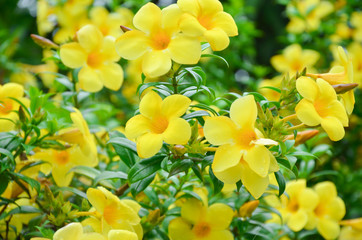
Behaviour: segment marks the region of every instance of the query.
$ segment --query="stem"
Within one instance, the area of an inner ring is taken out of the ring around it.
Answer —
[[[300,124],[289,128],[286,130],[292,131],[303,127],[306,125],[303,123]]]
[[[284,121],[285,122],[296,118],[298,116],[296,114],[292,114],[292,115],[287,116],[282,119],[282,121]]]
[[[75,108],[79,109],[79,105],[77,93],[78,93],[76,87],[76,80],[74,76],[74,73],[72,79],[73,85],[74,97],[73,95],[74,104]]]
[[[178,76],[174,74],[174,76],[172,78],[172,83],[174,90],[174,94],[177,94],[178,92],[177,88],[178,84],[177,85],[176,76]]]

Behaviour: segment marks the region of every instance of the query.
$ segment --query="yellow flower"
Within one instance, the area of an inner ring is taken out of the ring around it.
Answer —
[[[246,188],[255,198],[259,198],[264,192],[269,184],[268,173],[278,171],[279,167],[274,157],[271,153],[264,145],[277,145],[275,141],[263,138],[262,134],[254,127],[257,116],[257,107],[253,96],[249,95],[238,99],[231,105],[230,112],[230,118],[224,116],[210,117],[206,119],[204,127],[204,133],[207,140],[214,145],[221,145],[216,151],[212,167],[216,177],[226,183],[232,184],[241,180]]]
[[[202,37],[202,41],[206,40],[214,51],[220,51],[226,48],[229,44],[229,36],[238,36],[238,30],[234,20],[231,15],[223,11],[223,6],[219,0],[178,0],[177,4],[184,13],[180,25],[181,30],[186,34],[195,37]]]
[[[43,36],[47,33],[53,30],[54,26],[55,26],[55,22],[51,20],[52,15],[54,15],[54,8],[51,6],[49,4],[47,0],[38,0],[37,3],[37,25],[38,31],[41,36]]]
[[[343,226],[340,233],[339,240],[349,240],[362,239],[362,218],[356,218],[358,219],[353,219],[341,221],[340,224],[341,225]]]
[[[122,25],[127,27],[131,27],[131,25],[130,24],[133,16],[131,11],[127,9],[123,9],[122,13],[121,15],[121,11],[117,11],[115,12],[109,13],[107,9],[101,6],[95,6],[97,7],[93,7],[90,11],[90,18],[92,23],[99,28],[103,35],[104,36],[112,36],[116,38],[117,38],[123,34],[123,33],[120,27]]]
[[[263,87],[269,87],[267,86],[279,88],[280,89],[283,76],[281,75],[279,75],[270,80],[262,80],[259,85],[258,88],[259,88],[258,91],[265,97],[270,101],[279,101],[280,95],[278,92],[271,89],[265,88]]]
[[[8,83],[3,85],[0,84],[0,132],[11,131],[15,129],[15,124],[18,119],[18,115],[15,111],[19,111],[20,104],[10,98],[14,98],[25,104],[26,106],[30,103],[27,99],[23,98],[24,92],[24,88],[20,84],[14,83]]]
[[[314,211],[309,213],[308,222],[305,228],[309,230],[314,229],[316,226],[318,231],[325,239],[333,239],[337,238],[340,233],[339,221],[344,217],[345,213],[345,205],[342,199],[337,196],[337,191],[334,183],[327,181],[316,184],[314,187],[314,189],[318,195],[319,200],[315,201],[315,203],[318,203]]]
[[[320,124],[322,128],[326,131],[330,139],[334,141],[340,141],[345,135],[344,126],[348,126],[348,118],[345,109],[341,103],[337,100],[337,96],[335,91],[331,85],[322,79],[318,78],[316,82],[310,78],[304,76],[297,79],[296,86],[299,93],[304,97],[297,105],[295,109],[298,119],[308,126],[316,126]]]
[[[83,225],[90,225],[94,230],[103,234],[103,235],[107,235],[112,229],[125,230],[136,233],[137,239],[142,239],[143,232],[142,228],[140,224],[140,217],[137,215],[141,207],[139,204],[132,200],[125,199],[121,200],[106,189],[102,187],[98,187],[98,189],[90,188],[87,191],[87,196],[89,201],[95,209],[95,215],[100,215],[99,217],[87,219],[89,220],[85,222],[84,221]]]
[[[233,217],[234,213],[232,209],[228,205],[220,203],[216,203],[208,207],[204,205],[198,200],[194,199],[190,199],[181,206],[181,217],[176,218],[171,221],[168,228],[170,240],[200,240],[202,239],[217,240],[221,239],[226,240],[230,240],[234,239],[233,235],[228,229]]]
[[[293,76],[296,72],[301,72],[305,68],[309,68],[313,67],[320,57],[319,53],[313,50],[303,50],[299,44],[292,44],[283,50],[283,54],[274,56],[271,59],[271,63],[274,68],[278,71],[282,73],[288,73]]]
[[[359,84],[358,88],[362,88],[362,47],[360,43],[354,42],[348,46],[348,51],[351,55],[352,62],[353,68],[353,81],[351,81]]]
[[[191,128],[188,122],[179,117],[184,114],[189,106],[191,100],[185,96],[176,94],[166,97],[162,102],[162,99],[158,94],[153,91],[149,91],[141,100],[139,109],[141,114],[133,117],[127,122],[125,127],[126,135],[129,139],[136,139],[138,155],[142,158],[147,158],[153,156],[161,149],[163,141],[169,144],[186,144],[191,136]]]
[[[99,92],[104,86],[115,91],[121,87],[123,80],[123,71],[120,65],[116,63],[120,58],[115,51],[115,40],[113,37],[109,36],[104,37],[98,28],[92,25],[86,25],[77,32],[77,38],[78,42],[73,42],[62,45],[60,49],[60,58],[65,65],[71,68],[81,68],[78,74],[78,78],[80,86],[83,90],[91,92]]]
[[[253,200],[245,203],[240,207],[239,212],[239,216],[243,218],[250,217],[251,217],[252,214],[258,206],[259,204],[259,200]]]
[[[328,15],[332,12],[334,8],[333,4],[328,1],[312,0],[298,0],[296,1],[291,1],[287,6],[287,12],[291,19],[287,26],[287,31],[293,33],[301,33],[306,30],[307,32],[317,30],[320,25],[321,19]],[[295,12],[298,12],[298,15],[296,16]]]
[[[353,31],[353,37],[355,41],[360,42],[362,41],[362,12],[353,12],[351,18],[351,23],[354,28]]]
[[[201,54],[201,47],[200,43],[196,38],[192,38],[180,33],[179,24],[179,20],[181,16],[181,11],[175,3],[161,10],[159,7],[152,3],[146,3],[136,14],[133,20],[133,24],[138,30],[129,31],[125,33],[117,39],[116,47],[120,56],[131,61],[142,57],[142,72],[148,77],[154,78],[165,74],[171,69],[172,61],[181,64],[195,64],[199,61]]]
[[[301,230],[305,227],[308,222],[308,217],[312,211],[317,207],[319,197],[316,192],[312,189],[306,187],[306,179],[300,179],[295,181],[291,181],[287,183],[285,194],[280,197],[280,199],[275,195],[270,195],[265,198],[268,204],[277,209],[281,213],[283,220],[292,231],[297,232]]]
[[[340,84],[353,83],[353,65],[352,60],[346,53],[343,48],[339,46],[337,49],[338,51],[339,64],[330,69],[329,73],[319,74],[315,74],[307,73],[307,77],[308,76],[315,78],[321,78],[328,82],[329,84],[334,85]],[[348,92],[341,94],[342,101],[346,108],[347,114],[351,114],[353,110],[355,101],[354,92],[349,90]]]
[[[71,223],[56,231],[53,237],[53,240],[88,240],[120,240],[118,239],[127,240],[138,240],[137,236],[135,233],[125,230],[112,230],[109,232],[107,238],[102,235],[98,233],[92,232],[84,232],[83,228],[81,223]],[[42,240],[40,239],[46,240],[46,238],[33,238],[30,240]]]

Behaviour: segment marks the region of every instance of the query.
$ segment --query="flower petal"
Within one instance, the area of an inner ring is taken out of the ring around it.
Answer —
[[[228,35],[220,28],[214,28],[203,33],[207,41],[210,45],[213,51],[221,51],[223,50],[229,45],[230,41]]]
[[[233,167],[239,163],[242,156],[243,152],[239,146],[235,145],[226,144],[221,146],[216,150],[216,151],[212,165],[212,169],[216,172],[220,172],[226,170],[231,167]]]
[[[83,49],[79,43],[73,42],[72,43],[68,43],[61,46],[60,49],[60,57],[62,61],[67,67],[74,68],[78,68],[82,66],[86,63],[87,58],[87,54],[85,50]]]
[[[76,34],[79,44],[88,52],[90,52],[101,46],[102,41],[103,39],[103,36],[101,32],[96,26],[92,25],[87,25],[78,30]]]
[[[100,78],[105,87],[106,87],[114,91],[115,91],[119,90],[123,82],[123,70],[121,66],[119,64],[115,63],[109,63],[111,64],[104,65],[99,69],[100,73]]]
[[[300,209],[295,213],[292,213],[289,218],[287,222],[288,227],[295,232],[297,232],[301,230],[306,224],[308,220],[308,216],[306,212],[304,210]]]
[[[219,27],[220,28],[227,33],[228,36],[234,36],[238,35],[238,29],[232,16],[229,14],[225,12],[218,12],[213,18],[213,22],[215,23],[215,27]]]
[[[172,4],[162,9],[162,16],[161,20],[162,24],[162,28],[166,30],[168,32],[173,32],[178,31],[180,18],[181,18],[182,12],[180,9],[177,4]]]
[[[221,240],[219,239],[226,240],[234,240],[234,237],[230,231],[229,230],[213,231],[213,229],[207,237],[208,240]]]
[[[87,196],[88,200],[95,209],[102,214],[104,214],[103,213],[107,200],[105,195],[101,190],[93,188],[89,188],[87,191]]]
[[[315,209],[319,202],[319,197],[317,193],[313,190],[309,188],[306,188],[302,190],[298,196],[298,203],[301,208],[307,209],[312,211]]]
[[[181,145],[187,144],[187,143],[191,136],[191,128],[189,124],[186,120],[179,118],[175,118],[171,120],[170,120],[167,128],[162,135],[165,142],[169,144],[183,144]]]
[[[240,127],[238,128],[247,129],[253,129],[257,116],[257,107],[253,95],[248,95],[238,99],[233,102],[230,108],[230,118]]]
[[[333,198],[337,197],[337,191],[336,187],[333,182],[328,181],[324,181],[315,185],[314,188],[320,199],[321,204],[322,203],[325,203],[329,201],[329,199],[333,199]]]
[[[133,30],[125,33],[116,40],[116,50],[119,55],[123,58],[130,60],[134,60],[141,57],[146,52],[149,47],[149,41],[145,34],[142,32],[137,30]]]
[[[84,90],[85,91],[92,92],[96,92],[100,91],[103,87],[103,84],[98,74],[92,68],[88,67],[82,67],[78,74],[78,77],[80,88]]]
[[[148,118],[153,118],[155,115],[160,114],[161,111],[162,99],[157,93],[151,90],[143,97],[140,103],[139,109],[141,114]]]
[[[17,83],[8,83],[1,86],[1,83],[0,85],[0,99],[3,98],[10,97],[15,98],[19,98],[23,97],[24,93],[24,87],[21,85]]]
[[[275,55],[277,56],[273,56],[270,61],[271,61],[272,66],[279,72],[281,72],[283,73],[289,70],[289,64],[286,58],[282,55]]]
[[[116,49],[116,45],[115,38],[111,36],[107,36],[103,38],[101,49],[102,54],[107,61],[110,61],[115,62],[119,61],[120,57],[117,53]]]
[[[180,64],[196,64],[199,60],[201,56],[201,47],[200,43],[197,39],[185,36],[180,35],[173,39],[172,39],[168,47],[169,51],[170,51],[171,59]]]
[[[322,95],[320,97],[324,100],[328,102],[332,101],[337,99],[337,96],[335,91],[333,87],[326,81],[320,78],[319,77],[316,81],[317,84],[319,89],[319,93]]]
[[[206,218],[208,222],[209,222],[212,229],[217,230],[223,230],[228,228],[233,218],[234,214],[234,213],[231,207],[225,204],[219,203],[215,203],[208,207],[207,212]]]
[[[52,175],[56,184],[60,187],[64,187],[69,186],[69,185],[73,178],[74,174],[74,172],[69,172],[69,171],[73,166],[72,164],[68,164],[64,166],[61,166],[57,164],[54,164],[52,168]]]
[[[136,233],[130,231],[124,230],[110,230],[108,234],[108,240],[120,240],[118,239],[127,240],[138,240],[138,237]]]
[[[345,131],[343,126],[341,122],[337,118],[333,117],[326,117],[321,120],[321,125],[324,130],[325,130],[329,137],[332,141],[337,141],[341,140],[344,136],[345,135]]]
[[[346,210],[344,202],[340,197],[335,197],[337,198],[332,199],[328,204],[327,210],[329,218],[338,221],[340,220],[345,216]]]
[[[244,159],[248,164],[251,170],[253,171],[261,177],[265,177],[268,175],[270,163],[270,158],[269,151],[265,146],[259,145],[254,145],[252,148],[247,151],[246,150],[246,154],[244,154]]]
[[[179,94],[176,94],[169,96],[164,99],[161,105],[161,114],[169,119],[182,116],[185,113],[191,102],[191,100],[187,97]]]
[[[143,58],[142,66],[142,70],[147,77],[154,78],[164,75],[171,69],[172,61],[171,63],[171,58],[169,53],[165,51],[154,50],[146,53]]]
[[[241,164],[235,164],[237,165],[224,169],[226,170],[218,171],[214,170],[214,173],[217,178],[221,181],[227,184],[234,184],[239,181],[242,177],[242,168]]]
[[[233,121],[229,118],[224,116],[219,116],[217,117],[210,117],[206,118],[204,128],[204,134],[207,140],[208,141],[212,144],[217,145],[221,145],[231,143],[233,142],[233,137],[235,132],[237,131],[236,126]]]
[[[177,4],[182,11],[190,14],[196,17],[198,16],[200,10],[200,6],[198,2],[199,1],[191,0],[178,0],[177,3]]]
[[[255,199],[258,199],[265,191],[268,186],[269,182],[269,180],[268,176],[264,177],[265,178],[261,177],[252,170],[250,168],[246,162],[242,162],[244,163],[240,164],[241,168],[241,180],[243,184],[250,193]]]
[[[336,239],[338,236],[340,232],[340,228],[338,222],[330,219],[325,218],[321,218],[318,222],[317,227],[318,232],[326,239]]]
[[[75,239],[80,239],[83,234],[83,229],[81,223],[71,223],[56,231],[53,237],[54,240]]]
[[[200,221],[200,220],[203,216],[205,214],[206,208],[202,203],[202,202],[194,198],[190,198],[182,205],[181,210],[181,217],[185,219],[191,223],[194,224]]]
[[[194,238],[192,231],[192,227],[190,223],[186,222],[183,218],[179,217],[170,221],[168,228],[169,235],[170,239],[175,240],[193,240]]]
[[[197,18],[189,14],[184,14],[181,19],[180,26],[181,31],[188,36],[194,37],[198,37],[203,35],[206,30],[206,28],[201,25],[197,19]]]
[[[151,124],[149,119],[140,114],[141,115],[137,115],[128,120],[125,127],[125,133],[128,139],[134,139],[143,134],[150,132],[150,124]]]
[[[317,112],[312,102],[309,101],[305,99],[302,99],[297,105],[295,109],[298,119],[308,126],[315,126],[321,123],[321,118]]]
[[[162,134],[147,133],[137,138],[137,151],[138,155],[142,158],[146,158],[154,156],[161,148],[162,147],[163,139]]]
[[[154,27],[162,25],[161,24],[161,12],[160,8],[156,5],[152,3],[148,3],[142,7],[141,8],[136,14],[133,19],[133,23],[136,28],[146,33],[150,33],[153,29]]]
[[[318,94],[318,87],[315,81],[308,77],[304,76],[300,77],[299,77],[296,82],[296,87],[299,93],[306,99],[313,102],[316,98]]]
[[[217,13],[221,11],[223,11],[223,7],[220,1],[218,0],[198,0],[198,1],[200,5],[201,11],[203,15],[212,15]]]
[[[280,169],[280,168],[276,159],[273,154],[269,151],[270,162],[269,171],[270,173],[279,171]]]

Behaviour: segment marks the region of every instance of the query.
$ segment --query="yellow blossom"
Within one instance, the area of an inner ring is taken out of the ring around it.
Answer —
[[[233,210],[228,205],[220,203],[216,203],[208,207],[204,205],[201,201],[194,199],[190,199],[181,206],[181,216],[174,219],[170,222],[168,228],[170,240],[199,240],[203,239],[216,240],[221,239],[226,240],[230,240],[234,239],[233,235],[228,229],[234,214]]]
[[[137,215],[141,207],[138,203],[132,200],[127,199],[121,200],[103,187],[98,187],[98,189],[92,188],[87,189],[87,196],[89,201],[95,209],[95,212],[93,212],[96,217],[90,218],[83,222],[83,225],[89,225],[94,231],[107,235],[112,229],[121,230],[126,230],[135,233],[137,239],[142,239],[143,232],[142,228],[140,224],[140,217]]]
[[[315,78],[321,78],[328,82],[329,84],[334,85],[340,84],[353,83],[353,67],[352,60],[346,53],[343,48],[339,46],[337,50],[339,62],[327,73],[321,74],[315,74],[307,73],[307,77],[308,76]],[[345,106],[347,113],[351,114],[353,110],[355,101],[354,92],[349,90],[348,92],[341,94],[342,101]]]
[[[259,204],[259,200],[253,200],[245,203],[240,207],[239,212],[239,216],[244,218],[249,217],[251,217],[252,214],[258,206]]]
[[[359,84],[358,88],[362,88],[362,47],[360,43],[354,42],[348,46],[348,52],[350,53],[352,61],[353,69],[353,81],[350,81]]]
[[[351,18],[351,23],[354,29],[353,30],[353,37],[355,41],[361,42],[362,40],[362,12],[353,12]]]
[[[181,11],[175,3],[161,10],[159,7],[152,3],[146,3],[136,14],[133,20],[133,23],[137,30],[132,30],[125,33],[117,39],[116,47],[120,56],[131,61],[142,57],[142,72],[148,77],[153,78],[164,75],[171,69],[172,61],[181,64],[195,64],[199,61],[201,54],[201,46],[199,41],[195,38],[189,37],[180,32],[179,25],[179,20],[181,16]]]
[[[268,195],[265,199],[269,205],[275,208],[281,213],[283,220],[291,230],[297,232],[301,230],[305,227],[308,222],[308,217],[310,214],[316,207],[319,199],[317,193],[312,189],[306,187],[306,179],[300,179],[295,181],[291,181],[287,183],[285,194],[280,197],[280,199],[275,195]],[[274,217],[272,221],[277,221],[278,217]]]
[[[316,184],[314,187],[314,189],[318,196],[319,200],[312,202],[317,205],[313,212],[310,212],[308,218],[308,222],[305,228],[309,230],[313,229],[316,227],[319,233],[326,239],[333,239],[337,238],[340,233],[339,221],[344,217],[345,213],[345,205],[342,199],[337,196],[337,191],[334,183],[327,181]]]
[[[262,80],[259,85],[258,87],[259,89],[258,91],[265,97],[270,101],[279,101],[280,95],[280,93],[271,89],[264,87],[271,87],[280,88],[283,77],[282,75],[279,75],[270,80]]]
[[[86,91],[93,92],[99,92],[104,86],[115,91],[121,87],[123,80],[123,71],[120,65],[116,63],[120,58],[115,51],[115,38],[108,36],[104,37],[98,28],[92,25],[86,25],[77,32],[77,38],[78,42],[73,42],[62,45],[60,49],[60,58],[65,65],[71,68],[81,68],[78,74],[78,77],[80,88]]]
[[[123,34],[123,33],[120,27],[122,25],[127,27],[131,27],[131,25],[130,24],[133,16],[131,11],[127,9],[123,9],[123,11],[118,11],[110,13],[108,11],[106,8],[99,6],[95,6],[97,7],[93,7],[90,11],[90,19],[93,24],[99,28],[103,35],[104,36],[112,36],[116,38],[117,38]],[[123,14],[120,13],[122,12]]]
[[[226,48],[229,44],[229,36],[238,36],[238,30],[234,20],[231,15],[223,11],[223,6],[219,0],[178,0],[177,4],[184,13],[180,25],[182,32],[193,37],[201,37],[202,41],[206,40],[214,51],[220,51]]]
[[[301,72],[305,68],[309,68],[313,67],[320,57],[319,53],[313,50],[308,50],[310,49],[303,50],[299,44],[292,44],[283,50],[283,54],[274,56],[271,59],[271,63],[274,68],[278,71],[282,73],[288,73],[293,76],[296,72]]]
[[[249,95],[238,99],[231,105],[230,112],[230,118],[224,116],[210,117],[205,120],[204,133],[207,140],[214,145],[221,145],[216,151],[212,166],[215,176],[224,182],[232,184],[241,180],[246,188],[255,198],[259,198],[264,192],[269,184],[268,173],[278,171],[279,167],[275,158],[264,145],[277,145],[275,141],[263,138],[262,134],[254,127],[257,116],[257,107],[253,96]]]
[[[38,0],[37,3],[37,26],[39,34],[42,36],[51,31],[52,31],[55,25],[55,21],[52,21],[52,16],[54,16],[54,7],[50,6],[47,0]]]
[[[362,218],[357,218],[355,219],[344,220],[339,223],[343,226],[340,233],[339,240],[349,240],[362,239]]]
[[[322,128],[326,131],[330,139],[334,141],[340,141],[344,136],[345,132],[343,127],[348,125],[348,118],[345,109],[341,103],[337,100],[337,96],[335,91],[331,85],[322,79],[318,78],[316,82],[310,78],[304,76],[297,79],[296,86],[299,93],[304,97],[297,105],[295,109],[298,119],[308,126],[316,126],[320,124]]]
[[[24,93],[24,89],[22,85],[15,83],[8,83],[3,85],[0,84],[0,132],[11,131],[15,129],[15,124],[18,120],[18,115],[15,111],[19,111],[20,104],[12,99],[11,98],[16,99],[21,102],[27,106],[30,102],[25,98],[23,97]]]
[[[176,94],[167,97],[163,100],[158,94],[153,91],[149,91],[141,100],[139,109],[141,114],[134,116],[127,122],[125,127],[126,135],[129,139],[136,139],[138,155],[143,158],[147,158],[153,156],[161,149],[163,141],[169,144],[186,144],[191,136],[191,128],[188,122],[179,117],[184,114],[189,106],[191,100],[185,96]]]
[[[295,1],[291,1],[287,6],[287,12],[290,17],[290,21],[287,26],[287,31],[293,33],[301,33],[304,31],[313,31],[317,30],[320,25],[321,19],[328,15],[332,12],[334,8],[333,4],[328,1],[314,0],[297,0]],[[295,14],[297,11],[298,15]]]

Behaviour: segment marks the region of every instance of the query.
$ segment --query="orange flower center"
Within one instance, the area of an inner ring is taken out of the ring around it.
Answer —
[[[151,45],[153,49],[158,50],[163,50],[167,48],[171,40],[171,37],[165,31],[161,31],[157,33],[152,35],[151,38]]]
[[[201,222],[199,223],[198,223],[194,226],[193,231],[196,236],[200,238],[208,236],[211,230],[211,228],[209,224],[205,222]]]
[[[93,52],[89,54],[87,60],[87,65],[91,67],[92,68],[96,69],[100,67],[102,65],[103,61],[102,55],[98,52]]]
[[[299,205],[297,201],[295,200],[290,200],[287,206],[287,210],[288,208],[289,212],[293,212],[293,213],[297,211],[298,211],[299,207]]]
[[[314,213],[319,217],[323,217],[325,215],[325,211],[326,211],[324,206],[322,205],[324,204],[317,204],[319,205],[315,208]]]
[[[315,111],[316,110],[319,115],[323,118],[324,118],[330,115],[329,113],[330,111],[329,107],[326,103],[325,101],[318,99],[314,102]]]
[[[160,134],[164,132],[167,128],[169,123],[166,117],[161,116],[161,117],[154,118],[151,124],[151,131],[154,133]]]
[[[112,226],[113,225],[116,223],[119,218],[119,215],[117,209],[117,204],[114,202],[110,204],[105,206],[103,213],[103,216],[107,223]]]
[[[253,146],[250,144],[252,140],[256,140],[256,135],[255,131],[251,130],[243,130],[245,131],[240,131],[237,133],[236,142],[239,146],[240,144],[242,148],[247,150],[248,149],[249,149]]]
[[[5,114],[3,115],[10,113],[13,109],[13,105],[12,100],[8,99],[0,100],[0,114]]]
[[[208,30],[212,29],[214,26],[212,22],[212,18],[210,16],[204,15],[202,15],[198,17],[198,20],[200,24]]]
[[[301,70],[303,66],[301,62],[298,60],[296,60],[292,62],[291,65],[292,69],[296,72],[296,71],[300,71]]]
[[[65,150],[61,151],[55,151],[54,155],[55,161],[58,165],[64,165],[68,163],[70,159],[70,157],[69,153]]]

